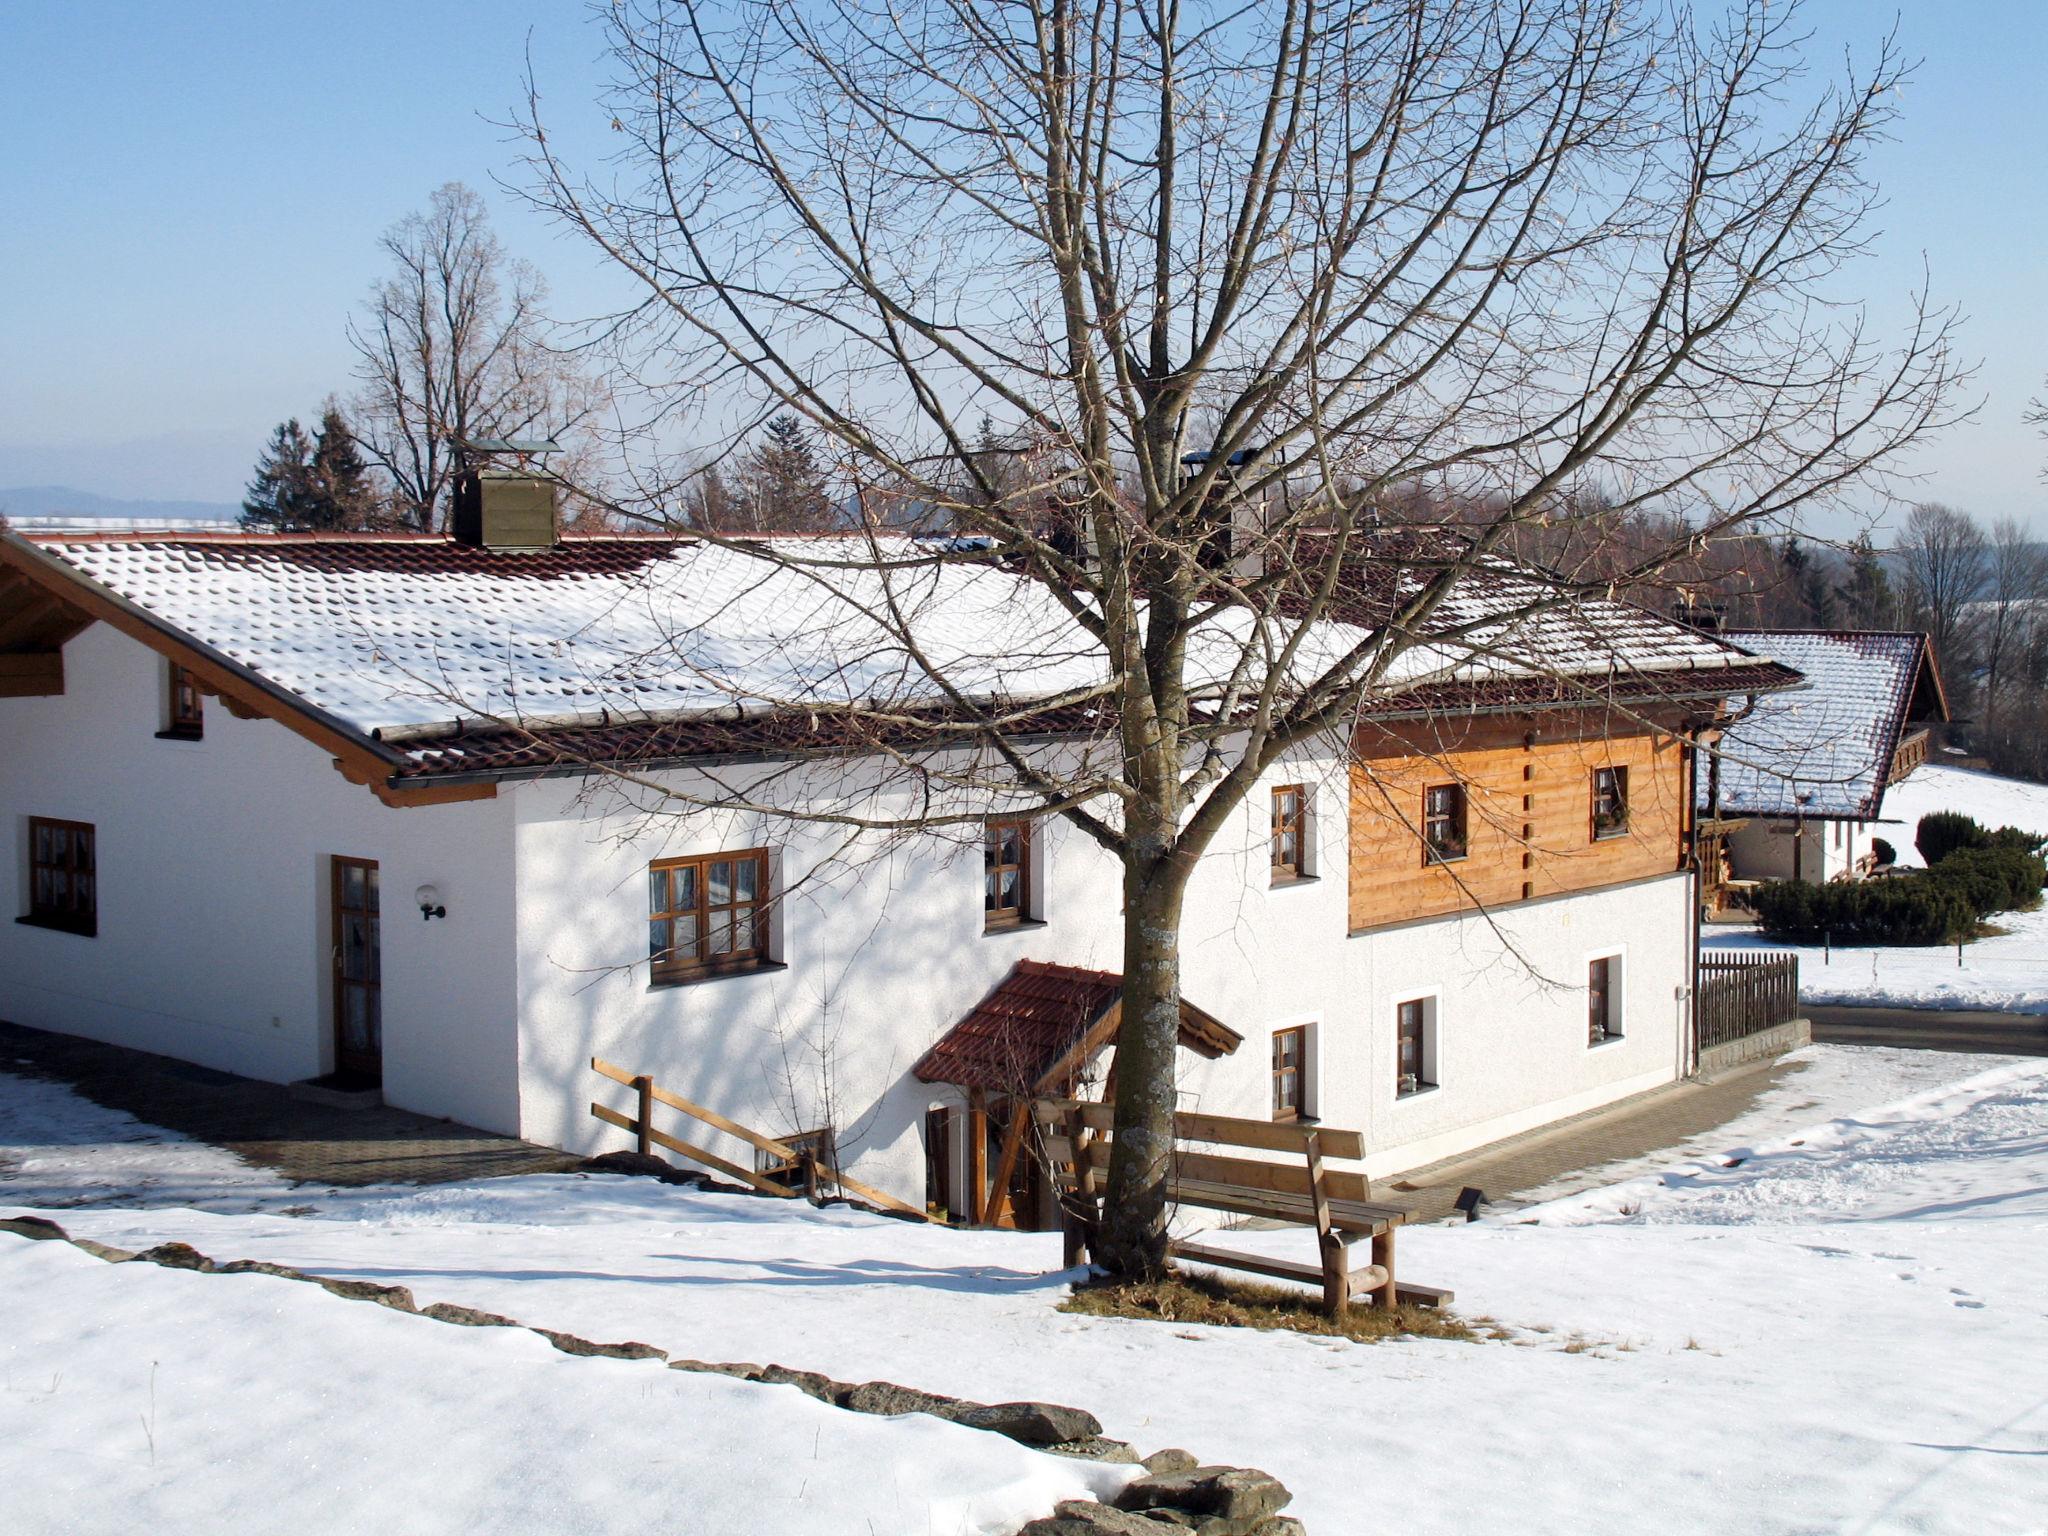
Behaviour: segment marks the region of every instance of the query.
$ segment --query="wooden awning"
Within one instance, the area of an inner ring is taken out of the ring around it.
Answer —
[[[1117,973],[1025,960],[926,1052],[912,1070],[917,1080],[1006,1093],[1065,1093],[1087,1060],[1115,1039],[1120,1022],[1122,977]],[[1243,1037],[1185,999],[1181,1000],[1180,1045],[1210,1060],[1235,1051]]]

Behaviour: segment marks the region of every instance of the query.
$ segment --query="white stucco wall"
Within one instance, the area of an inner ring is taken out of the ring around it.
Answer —
[[[1044,832],[1043,927],[984,933],[979,851],[927,838],[900,844],[878,859],[818,871],[843,835],[782,821],[709,813],[676,816],[657,830],[604,815],[566,782],[529,785],[519,797],[522,1088],[528,1136],[589,1151],[622,1146],[624,1135],[587,1117],[592,1090],[623,1108],[627,1091],[603,1088],[586,1070],[595,1053],[771,1134],[833,1122],[851,1172],[914,1199],[923,1185],[923,1111],[958,1096],[908,1078],[910,1064],[1022,958],[1120,969],[1119,869],[1104,851],[1064,823]],[[1344,786],[1328,763],[1302,762],[1269,775],[1270,783],[1312,783],[1318,880],[1271,889],[1267,788],[1263,784],[1212,847],[1189,892],[1183,930],[1184,993],[1246,1038],[1236,1055],[1210,1063],[1182,1053],[1184,1105],[1261,1118],[1269,1112],[1272,1031],[1310,1025],[1311,1108],[1323,1121],[1366,1133],[1374,1175],[1406,1168],[1669,1081],[1683,1070],[1689,876],[1673,876],[1486,916],[1449,917],[1347,936]],[[665,988],[647,984],[644,871],[651,857],[762,846],[776,848],[786,889],[779,969]],[[1395,1002],[1424,989],[1437,993],[1438,1087],[1396,1102]],[[1622,956],[1623,1039],[1587,1047],[1585,963],[1594,954]],[[705,1132],[705,1145],[743,1162],[746,1149]]]
[[[1822,883],[1854,872],[1858,861],[1870,851],[1871,839],[1880,832],[1870,824],[1842,820],[1814,819],[1795,824],[1791,819],[1754,818],[1730,834],[1730,854],[1738,878],[1754,880],[1791,880],[1796,872],[1810,883]],[[1901,845],[1896,827],[1889,839],[1897,849]]]
[[[330,855],[377,859],[383,894],[384,1093],[389,1103],[497,1130],[517,1130],[515,992],[510,970],[512,906],[510,807],[504,801],[394,810],[340,776],[329,757],[275,722],[238,720],[209,699],[201,742],[160,740],[161,658],[105,625],[94,625],[65,646],[65,695],[0,700],[0,854],[6,919],[27,911],[27,822],[30,815],[79,820],[96,826],[99,932],[91,938],[0,920],[0,1018],[153,1051],[279,1083],[318,1075],[333,1065],[328,914]],[[439,885],[450,915],[424,923],[410,899],[420,883]]]

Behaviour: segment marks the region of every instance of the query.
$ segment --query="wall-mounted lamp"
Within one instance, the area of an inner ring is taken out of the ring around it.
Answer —
[[[416,889],[414,898],[421,911],[423,919],[446,918],[446,908],[442,903],[438,888],[432,884],[423,884]]]

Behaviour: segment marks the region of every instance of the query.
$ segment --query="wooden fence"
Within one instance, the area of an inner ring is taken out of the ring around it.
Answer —
[[[1700,957],[1697,1001],[1698,1045],[1701,1052],[1775,1027],[1799,1017],[1798,959],[1795,954],[1776,952],[1757,954],[1709,954]]]
[[[808,1147],[791,1145],[753,1130],[657,1085],[649,1075],[636,1075],[601,1058],[590,1059],[593,1072],[636,1091],[636,1113],[631,1116],[594,1101],[590,1106],[592,1117],[635,1135],[638,1152],[652,1156],[656,1146],[739,1180],[761,1194],[785,1198],[806,1194],[816,1199],[824,1186],[835,1186],[849,1196],[888,1210],[928,1221],[928,1213],[820,1162]],[[653,1126],[651,1113],[658,1102],[779,1159],[784,1166],[798,1171],[804,1187],[798,1190]]]

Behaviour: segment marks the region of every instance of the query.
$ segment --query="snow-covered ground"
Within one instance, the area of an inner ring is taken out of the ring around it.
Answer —
[[[1956,948],[1786,946],[1769,942],[1749,927],[1709,928],[1702,937],[1709,948],[1789,950],[1800,956],[1801,998],[1808,1003],[2048,1012],[2048,907],[2033,912],[2002,914],[1991,921],[2004,933],[1964,945],[1959,959]],[[2048,834],[2048,787],[1968,770],[1928,765],[1888,791],[1885,804],[1886,823],[1877,830],[1896,847],[1899,864],[1920,868],[1924,863],[1912,842],[1921,816],[1939,810],[1961,810],[1987,827],[2013,826]]]
[[[1405,1233],[1403,1273],[1458,1289],[1461,1312],[1500,1320],[1510,1338],[1384,1344],[1064,1315],[1056,1236],[949,1232],[838,1210],[691,1193],[623,1178],[556,1175],[407,1191],[298,1192],[314,1214],[88,1207],[60,1214],[74,1231],[128,1247],[181,1238],[217,1258],[256,1257],[412,1287],[420,1302],[457,1301],[597,1338],[638,1338],[696,1358],[764,1361],[992,1400],[1038,1396],[1093,1409],[1116,1436],[1264,1468],[1283,1478],[1311,1532],[2017,1531],[2048,1523],[2048,1317],[2039,1276],[2048,1230],[2048,1063],[1822,1047],[1749,1127],[1730,1127],[1736,1167],[1708,1157],[1500,1220]],[[0,1329],[7,1422],[0,1434],[0,1477],[10,1489],[87,1488],[59,1459],[131,1458],[116,1469],[135,1498],[154,1486],[141,1437],[146,1360],[179,1359],[194,1391],[180,1400],[181,1454],[232,1461],[225,1472],[184,1475],[309,1489],[287,1522],[304,1531],[370,1526],[345,1499],[383,1437],[427,1442],[438,1423],[507,1442],[478,1449],[482,1467],[516,1481],[515,1458],[553,1466],[547,1430],[588,1457],[563,1474],[591,1501],[608,1465],[624,1483],[647,1455],[682,1489],[750,1425],[775,1449],[808,1432],[828,1459],[865,1454],[886,1497],[900,1457],[940,1457],[919,1440],[838,1441],[834,1427],[760,1406],[760,1386],[657,1402],[658,1430],[632,1424],[641,1378],[665,1392],[676,1375],[643,1366],[561,1386],[523,1358],[416,1369],[407,1352],[478,1348],[460,1331],[291,1288],[238,1314],[287,1318],[294,1338],[327,1325],[277,1308],[319,1306],[381,1336],[265,1370],[256,1334],[207,1378],[208,1313],[181,1335],[185,1306],[250,1281],[168,1275],[178,1306],[123,1320],[122,1343],[104,1350],[95,1331],[122,1286],[158,1283],[103,1265],[74,1285],[70,1257],[22,1259],[8,1248],[0,1309],[37,1318],[25,1343]],[[310,1472],[303,1463],[314,1405],[340,1420],[338,1459]],[[687,1520],[677,1529],[803,1530],[765,1500],[724,1526]],[[241,1436],[277,1394],[286,1450]],[[1290,1230],[1228,1239],[1309,1258],[1307,1235]],[[258,1383],[208,1418],[209,1391],[241,1370]],[[877,1531],[976,1528],[949,1512],[954,1526],[868,1515]],[[449,1497],[482,1499],[498,1478],[463,1473]],[[1005,1466],[974,1464],[969,1487],[1008,1489]],[[504,1530],[510,1504],[477,1504],[471,1526]],[[13,1134],[58,1142],[17,1115]]]

